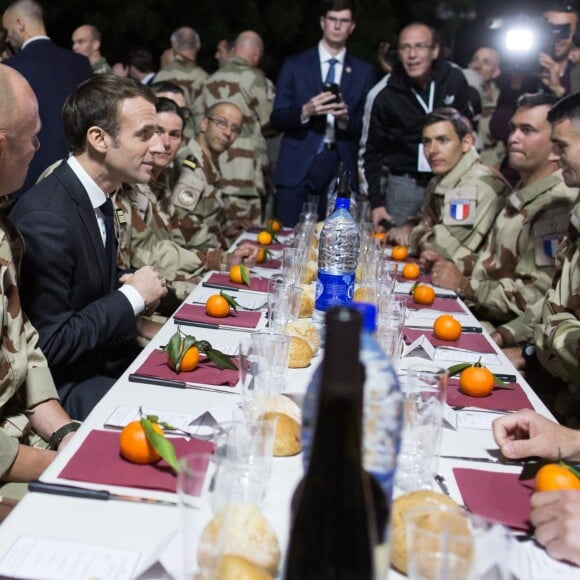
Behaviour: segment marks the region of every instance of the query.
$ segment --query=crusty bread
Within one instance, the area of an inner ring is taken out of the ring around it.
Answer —
[[[288,366],[291,368],[304,368],[309,366],[313,355],[312,350],[306,340],[297,336],[291,336],[291,340]]]
[[[223,546],[222,553],[226,555],[240,556],[272,575],[276,574],[280,561],[280,549],[278,539],[270,524],[255,505],[249,504],[236,503],[228,506],[219,511],[203,530],[199,541],[197,557],[200,567],[210,567],[215,560],[216,547]]]
[[[293,399],[281,394],[275,394],[270,396],[265,407],[267,412],[283,413],[296,421],[300,425],[302,422],[302,412],[300,407]]]
[[[304,320],[297,320],[289,323],[287,326],[286,332],[292,336],[297,336],[305,340],[311,348],[314,357],[318,352],[320,347],[320,337],[317,329],[310,321]]]
[[[311,318],[313,314],[314,310],[315,302],[315,289],[313,285],[309,284],[303,284],[302,287],[303,289],[299,311],[299,318]]]
[[[272,576],[267,572],[261,568],[257,567],[253,563],[242,557],[234,555],[224,555],[220,560],[217,567],[217,574],[213,577],[220,580],[272,580]]]
[[[283,413],[273,412],[267,412],[262,416],[262,420],[277,419],[277,423],[275,435],[273,455],[279,457],[293,456],[299,453],[302,449],[301,442],[301,433],[300,424],[289,416]]]
[[[316,260],[309,260],[304,267],[302,275],[302,282],[305,284],[309,284],[317,279],[318,267]]]
[[[402,573],[407,574],[408,562],[407,531],[406,516],[410,511],[421,507],[438,506],[447,506],[456,508],[460,507],[452,499],[443,494],[427,490],[422,490],[406,494],[395,499],[392,504],[391,521],[390,554],[390,561],[391,565]],[[434,525],[435,529],[438,525],[435,521]],[[441,523],[438,524],[440,529]]]

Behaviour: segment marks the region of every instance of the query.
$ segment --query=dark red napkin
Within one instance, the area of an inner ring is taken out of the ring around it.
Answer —
[[[407,298],[407,308],[413,310],[435,310],[452,313],[465,313],[465,311],[457,300],[453,298],[435,298],[435,301],[429,305],[418,304],[413,301],[413,297],[409,295]]]
[[[60,478],[97,484],[121,486],[170,492],[176,493],[177,477],[173,470],[165,461],[161,460],[154,464],[141,465],[131,463],[122,457],[119,450],[119,432],[92,430],[59,475]],[[195,439],[178,438],[171,438],[178,459],[192,453],[210,453],[214,450],[212,443]]]
[[[264,278],[259,278],[254,275],[250,275],[250,285],[240,284],[234,283],[229,280],[229,274],[225,273],[214,273],[205,281],[209,284],[227,288],[234,288],[242,290],[250,290],[258,292],[268,292],[268,279]]]
[[[453,472],[466,507],[471,512],[485,519],[505,525],[512,528],[527,531],[530,526],[529,520],[530,514],[530,498],[534,490],[533,480],[520,481],[518,473],[505,473],[463,468],[453,468]]]
[[[415,340],[422,335],[427,336],[432,345],[438,347],[453,347],[460,348],[480,353],[491,354],[496,352],[485,336],[480,333],[462,333],[458,340],[454,341],[448,341],[437,339],[434,335],[432,329],[413,329],[404,327],[404,336],[405,344],[410,344]]]
[[[144,377],[159,378],[169,380],[191,383],[198,383],[208,385],[233,387],[237,384],[239,377],[237,370],[221,369],[207,359],[203,357],[198,366],[194,371],[177,373],[168,366],[166,353],[160,350],[157,350],[152,352],[143,364],[137,370],[134,374]],[[232,359],[235,365],[235,359]]]
[[[431,275],[429,274],[421,274],[415,279],[408,279],[404,277],[401,273],[403,265],[403,263],[400,264],[397,276],[397,282],[403,283],[410,282],[412,283],[417,282],[429,284],[432,284]]]
[[[288,244],[279,242],[273,242],[267,246],[260,244],[256,241],[252,240],[241,240],[239,244],[248,244],[260,248],[264,247],[271,250],[281,250],[289,246]]]
[[[276,233],[277,236],[288,236],[292,234],[293,234],[294,230],[291,228],[284,228],[283,226],[282,230]],[[253,228],[249,228],[245,231],[248,233],[252,233],[257,234],[265,229],[264,227],[251,227]]]
[[[261,316],[261,312],[254,312],[239,310],[235,313],[231,308],[229,316],[222,318],[217,318],[207,315],[205,306],[199,305],[183,304],[174,315],[175,322],[193,323],[197,322],[225,326],[230,326],[242,328],[256,328]]]
[[[459,390],[459,379],[453,378],[448,380],[447,395],[447,403],[451,406],[471,406],[491,410],[500,410],[515,411],[524,408],[535,409],[518,383],[510,383],[505,386],[496,385],[491,393],[485,397],[474,397],[466,395]]]
[[[256,264],[256,267],[265,268],[277,269],[281,268],[283,262],[279,259],[269,259],[264,262]]]

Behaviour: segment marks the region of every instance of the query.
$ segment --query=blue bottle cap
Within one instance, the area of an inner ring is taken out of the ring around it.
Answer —
[[[335,204],[335,211],[339,209],[344,209],[348,210],[350,207],[350,198],[347,198],[337,197]]]
[[[375,305],[370,303],[353,302],[348,306],[357,310],[362,314],[363,318],[363,330],[367,332],[375,332],[376,328],[376,317],[377,313]]]

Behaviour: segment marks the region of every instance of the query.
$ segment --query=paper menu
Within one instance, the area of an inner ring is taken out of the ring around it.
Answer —
[[[78,580],[102,578],[109,580],[120,580],[133,578],[136,567],[141,555],[138,551],[66,540],[46,538],[28,535],[18,536],[10,548],[0,559],[0,574],[4,577],[51,580],[68,580],[72,578]]]

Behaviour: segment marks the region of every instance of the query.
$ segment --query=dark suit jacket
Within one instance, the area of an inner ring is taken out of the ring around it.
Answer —
[[[294,187],[303,181],[313,163],[318,148],[325,131],[326,116],[312,117],[306,125],[301,123],[301,109],[303,104],[322,91],[321,67],[317,46],[304,52],[286,59],[281,70],[276,89],[276,97],[271,118],[271,127],[284,132],[275,173],[275,184],[286,187]],[[368,63],[346,52],[340,86],[342,97],[349,107],[349,121],[345,131],[336,127],[336,143],[339,157],[353,176],[357,175],[356,162],[366,95],[375,82],[374,68]]]
[[[42,172],[50,165],[68,155],[68,146],[62,122],[62,108],[66,99],[79,83],[91,77],[93,73],[91,65],[87,58],[60,47],[48,39],[40,39],[32,42],[3,63],[19,71],[28,81],[37,97],[42,128],[39,134],[40,148],[36,153],[31,163],[25,183],[19,192],[12,195],[16,198],[33,185]]]
[[[136,324],[133,310],[127,298],[115,289],[120,272],[109,270],[100,230],[89,197],[82,185],[67,163],[63,162],[52,174],[23,195],[14,206],[10,218],[23,235],[25,247],[20,288],[23,309],[39,332],[39,345],[46,356],[60,393],[63,398],[76,383],[96,375],[117,376],[124,370],[125,358],[130,349],[134,355]]]

